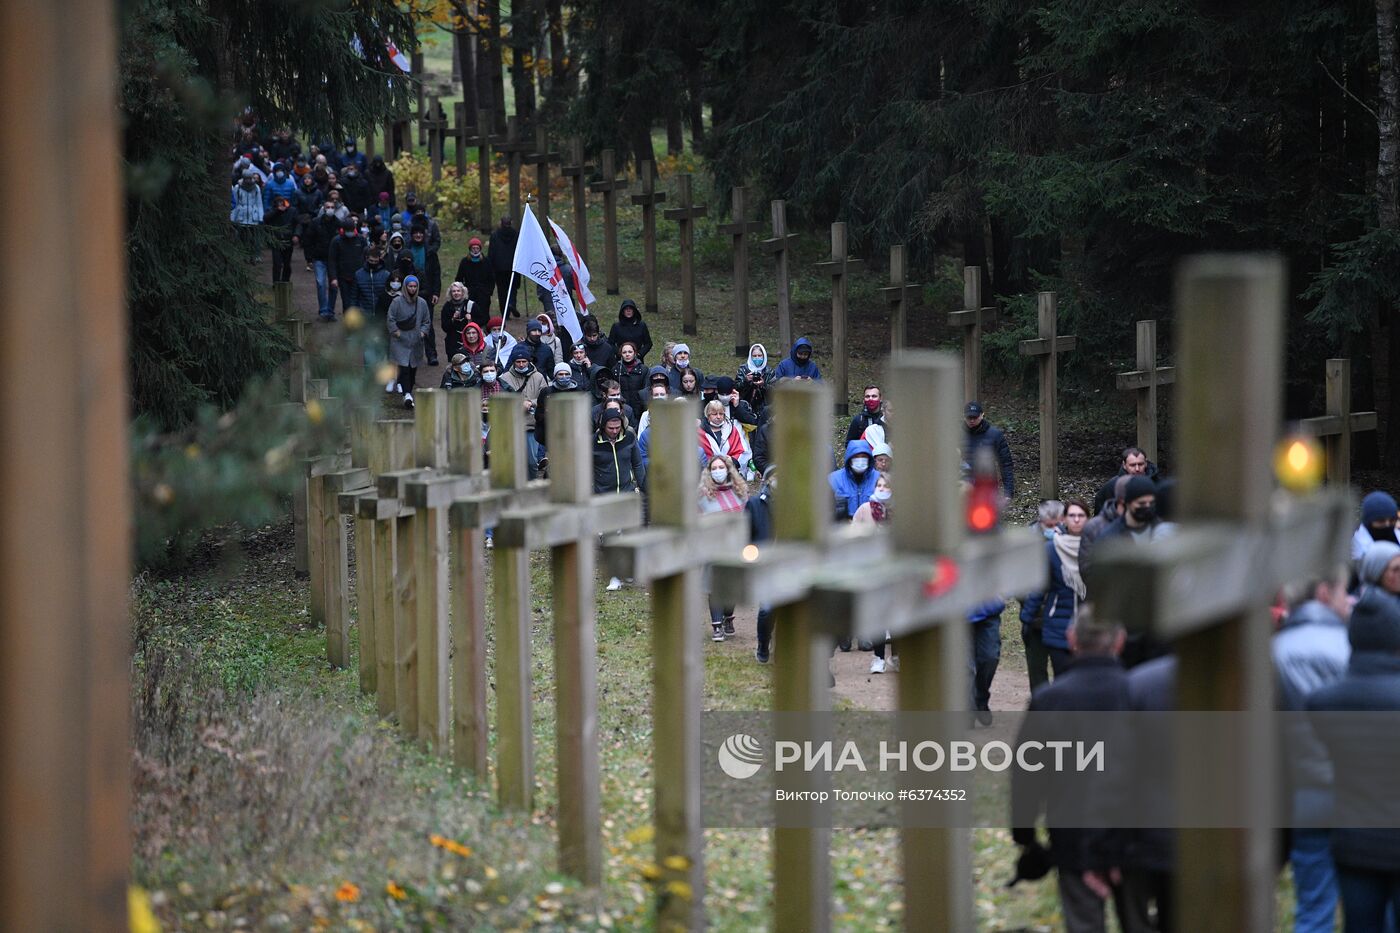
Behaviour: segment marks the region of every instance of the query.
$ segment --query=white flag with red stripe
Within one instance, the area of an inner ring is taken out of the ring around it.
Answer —
[[[411,69],[411,62],[408,56],[399,50],[394,42],[386,37],[385,42],[386,50],[391,61],[405,74],[410,73]]]
[[[587,315],[589,307],[597,300],[588,287],[591,277],[589,270],[571,240],[561,227],[551,219],[547,218],[564,254],[568,259],[573,269],[577,296],[581,310]]]
[[[562,272],[555,259],[543,231],[530,206],[526,205],[513,260],[513,271],[533,281],[551,294],[555,319],[562,324],[576,343],[582,340],[582,328]]]

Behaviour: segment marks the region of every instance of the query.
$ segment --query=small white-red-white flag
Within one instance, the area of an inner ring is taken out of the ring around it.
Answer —
[[[551,294],[555,319],[564,326],[575,342],[583,340],[582,328],[563,276],[541,227],[530,206],[526,204],[513,259],[513,271],[533,281]]]
[[[408,56],[399,50],[391,39],[386,38],[385,43],[390,60],[405,74],[411,72],[411,62]]]
[[[558,241],[562,251],[568,260],[573,270],[577,296],[581,310],[587,315],[589,307],[597,300],[588,287],[591,277],[590,273],[583,259],[564,230],[551,219],[547,219]]]

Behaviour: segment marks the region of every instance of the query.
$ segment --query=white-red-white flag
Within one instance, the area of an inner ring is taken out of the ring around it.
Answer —
[[[576,287],[575,292],[581,310],[587,315],[589,307],[597,300],[588,287],[591,277],[590,273],[583,259],[564,230],[551,219],[547,219],[565,256],[573,269]]]
[[[410,73],[411,69],[411,63],[410,58],[398,49],[394,42],[386,37],[385,44],[390,60],[405,74]]]
[[[513,260],[513,271],[533,281],[551,294],[555,319],[564,326],[574,341],[582,341],[582,328],[562,272],[555,259],[540,225],[529,205],[526,204]]]

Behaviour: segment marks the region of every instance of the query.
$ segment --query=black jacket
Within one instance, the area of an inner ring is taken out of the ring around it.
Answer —
[[[1015,488],[1012,456],[1003,431],[984,418],[977,428],[966,431],[964,458],[968,463],[974,463],[975,450],[985,446],[992,449],[999,465],[1003,490],[1008,498],[1014,497]]]
[[[469,299],[484,309],[488,307],[495,285],[494,273],[490,261],[484,257],[479,262],[473,262],[469,254],[459,262],[455,281],[460,281],[467,289]]]
[[[625,403],[637,412],[643,411],[645,407],[644,401],[648,386],[648,367],[639,357],[629,366],[619,359],[613,367],[611,376],[619,383]]]
[[[593,490],[596,494],[634,491],[645,484],[645,467],[642,461],[635,433],[624,428],[617,441],[608,441],[601,428],[595,433],[593,447],[593,463],[594,469]]]
[[[593,364],[601,367],[610,372],[617,360],[616,351],[610,343],[600,337],[597,343],[590,343],[586,333],[582,342],[587,356]]]
[[[648,327],[637,311],[631,318],[624,318],[620,310],[618,321],[612,325],[607,340],[619,353],[624,342],[632,342],[636,347],[638,356],[644,360],[653,346]]]
[[[376,156],[363,175],[369,186],[371,193],[371,204],[377,204],[380,192],[388,192],[390,196],[389,201],[391,209],[397,207],[394,176],[392,170],[388,168],[381,156]]]
[[[494,273],[510,273],[512,269],[515,248],[519,233],[514,228],[506,229],[498,226],[490,235],[488,243],[488,261]]]
[[[586,391],[586,387],[582,387],[575,383],[571,388],[562,388],[552,381],[541,391],[536,401],[535,418],[535,437],[543,444],[547,437],[547,412],[549,399],[554,395],[562,393]]]
[[[308,261],[329,262],[329,248],[332,241],[339,235],[339,221],[331,214],[322,213],[312,218],[303,228],[303,245],[304,253]],[[333,268],[330,275],[334,276]]]
[[[355,272],[364,265],[366,249],[366,239],[361,236],[347,237],[341,234],[331,241],[328,253],[328,262],[332,276],[340,281],[341,287],[353,287]]]
[[[414,261],[415,273],[419,279],[420,295],[431,304],[435,304],[443,295],[441,268],[437,253],[425,247],[424,252],[424,267],[419,269]],[[407,255],[413,262],[413,250],[407,246],[402,255]]]
[[[769,446],[770,432],[773,422],[771,418],[762,423],[751,435],[752,461],[754,469],[758,471],[760,475],[765,471],[770,462],[769,457],[770,453]]]
[[[887,442],[890,435],[890,429],[885,420],[885,415],[883,408],[872,415],[863,409],[852,417],[847,433],[847,442],[860,439],[867,428],[873,424],[882,426],[886,432]]]
[[[1096,494],[1092,504],[1093,510],[1091,514],[1096,515],[1100,513],[1106,503],[1113,500],[1115,483],[1118,478],[1126,475],[1126,471],[1120,465],[1120,470],[1102,485]],[[1155,483],[1159,481],[1160,472],[1157,465],[1149,460],[1145,475]]]
[[[346,177],[341,179],[342,189],[342,197],[347,207],[357,214],[362,216],[369,207],[376,196],[370,184],[362,174],[358,174],[353,178]]]

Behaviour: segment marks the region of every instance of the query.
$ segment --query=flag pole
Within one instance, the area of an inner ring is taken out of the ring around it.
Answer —
[[[518,274],[514,270],[514,264],[515,255],[518,251],[520,243],[517,235],[517,243],[514,251],[512,255],[512,270],[506,297],[501,314],[501,323],[498,329],[498,336],[504,332],[505,328],[505,323],[509,312],[510,302],[513,292],[514,284]],[[530,211],[530,203],[528,201],[523,205],[526,211]]]

